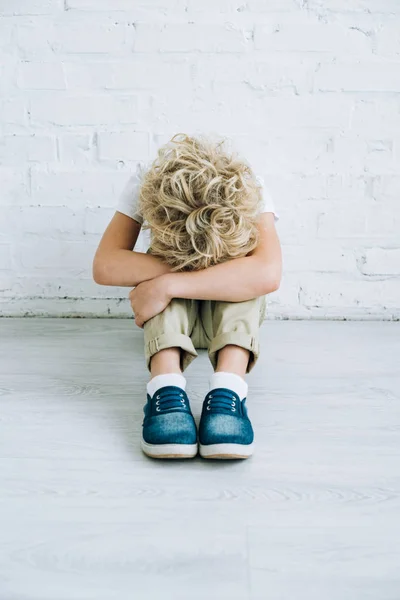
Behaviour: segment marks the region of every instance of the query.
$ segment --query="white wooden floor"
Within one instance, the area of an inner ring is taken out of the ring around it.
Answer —
[[[267,321],[262,330],[263,352],[258,367],[250,377],[249,410],[256,430],[257,452],[248,462],[156,462],[141,455],[139,444],[146,378],[141,349],[142,334],[130,320],[1,319],[0,374],[0,600],[400,600],[400,323]],[[195,413],[199,414],[210,368],[204,354],[188,369],[189,391]]]

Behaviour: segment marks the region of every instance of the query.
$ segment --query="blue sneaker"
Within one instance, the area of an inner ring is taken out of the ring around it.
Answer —
[[[185,391],[179,387],[173,386],[166,386],[158,390],[152,398],[147,394],[147,403],[144,408],[144,416],[141,447],[144,453],[152,458],[193,458],[198,452],[196,425],[191,411],[188,397]]]
[[[232,459],[247,458],[252,455],[254,436],[252,426],[247,414],[245,399],[241,401],[238,395],[230,389],[219,388],[213,390],[207,394],[203,406],[199,429],[200,454],[203,458],[216,459]]]

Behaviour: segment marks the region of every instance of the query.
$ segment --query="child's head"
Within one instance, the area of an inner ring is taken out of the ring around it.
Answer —
[[[167,144],[159,149],[157,158],[143,178],[140,194],[140,209],[146,225],[151,231],[151,253],[161,258],[176,270],[199,270],[235,258],[245,256],[255,248],[258,240],[256,223],[261,197],[260,188],[250,167],[244,162],[224,150],[223,144],[178,134]]]

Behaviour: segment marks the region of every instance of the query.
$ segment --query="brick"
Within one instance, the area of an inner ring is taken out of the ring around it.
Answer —
[[[318,274],[318,276],[310,276],[301,282],[300,303],[309,308],[318,307],[334,307],[338,309],[349,308],[358,308],[366,316],[371,309],[378,310],[382,316],[387,309],[398,309],[398,283],[394,280],[377,281],[373,280],[354,280],[352,275],[324,274]]]
[[[58,25],[55,29],[56,38],[55,45],[55,49],[58,53],[73,54],[121,54],[126,50],[127,41],[129,40],[128,31],[130,31],[133,40],[133,26],[128,26],[123,23],[119,23],[114,21],[100,22],[86,21],[88,20],[76,21],[69,20]],[[87,34],[90,29],[90,35]]]
[[[51,240],[43,239],[34,241],[30,243],[22,243],[18,250],[18,256],[20,263],[23,268],[35,270],[56,269],[59,271],[65,269],[79,269],[81,276],[90,275],[93,258],[97,247],[96,242],[79,241],[81,242],[69,242],[67,245],[64,240]]]
[[[133,56],[128,60],[122,60],[110,62],[71,62],[63,63],[69,90],[80,89],[140,90],[145,89],[158,90],[162,87],[169,87],[174,80],[174,89],[191,86],[191,78],[190,65],[182,60],[166,61],[159,58],[150,57],[145,61],[138,56]]]
[[[120,10],[124,11],[132,8],[132,4],[131,0],[66,0],[66,10],[82,10],[107,11]]]
[[[189,15],[202,16],[206,13],[207,17],[210,13],[220,14],[231,13],[240,13],[247,10],[250,8],[247,3],[241,0],[219,0],[216,2],[213,0],[204,0],[200,3],[196,0],[186,0],[186,9]]]
[[[317,237],[317,231],[318,216],[322,208],[317,201],[302,201],[301,209],[295,210],[289,205],[287,207],[282,198],[275,198],[276,209],[280,216],[280,220],[277,225],[281,239],[287,244],[307,244]]]
[[[63,61],[63,67],[68,89],[69,91],[80,90],[103,90],[107,88],[112,79],[112,71],[113,65],[120,65],[120,61],[111,63],[110,62],[81,60],[72,62]],[[127,75],[129,79],[129,73],[127,70]]]
[[[18,206],[14,206],[10,204],[5,202],[5,198],[2,197],[2,204],[0,210],[0,242],[12,242],[13,236],[20,227],[18,222],[20,214],[20,210]]]
[[[62,239],[68,242],[72,240],[81,241],[84,234],[84,210],[74,209],[64,206],[28,206],[19,208],[19,226],[26,236],[35,240],[37,238],[58,240]]]
[[[400,45],[399,24],[397,20],[384,24],[375,34],[375,45],[376,51],[379,56],[394,58],[400,61]]]
[[[371,206],[366,207],[366,229],[370,237],[380,238],[385,241],[392,240],[400,244],[400,214],[398,208],[398,198],[396,202],[391,203],[385,202],[377,202]]]
[[[3,54],[3,59],[5,54],[13,54],[13,37],[15,28],[14,23],[10,22],[4,19],[0,22],[0,48]]]
[[[72,209],[91,207],[115,207],[119,196],[129,176],[129,172],[96,170],[78,171],[68,170],[51,172],[38,168],[34,168],[31,173],[32,185],[31,205],[58,206],[67,206]]]
[[[29,190],[29,184],[28,171],[26,170],[9,167],[0,166],[0,179],[1,201],[2,206],[13,205],[17,205],[22,202],[25,203],[29,202],[30,191]]]
[[[56,268],[46,268],[43,273],[40,269],[34,272],[34,276],[26,276],[14,277],[12,283],[12,297],[19,299],[26,298],[27,311],[23,311],[23,317],[28,311],[28,315],[47,316],[50,305],[54,311],[55,300],[60,298],[66,301],[66,305],[61,313],[62,316],[69,316],[74,314],[75,298],[81,298],[112,297],[118,288],[112,288],[95,285],[90,273],[90,269],[86,269],[83,278],[82,268],[64,268],[62,278]],[[49,299],[42,309],[42,299]],[[5,297],[11,297],[9,290]]]
[[[307,7],[309,10],[313,10],[321,8],[324,9],[328,8],[331,11],[337,11],[368,12],[377,13],[400,14],[400,7],[397,0],[380,0],[379,5],[373,0],[351,0],[351,3],[347,0],[329,0],[329,3],[324,0],[307,0]]]
[[[294,174],[278,175],[274,174],[267,177],[266,185],[273,197],[278,204],[283,203],[289,206],[293,201],[294,193],[296,199],[296,203],[301,203],[310,200],[323,200],[328,198],[328,178],[324,175],[310,175]]]
[[[67,164],[77,166],[88,165],[94,161],[96,149],[93,142],[94,138],[93,134],[87,134],[69,133],[63,132],[58,138],[58,145],[60,160],[63,164]]]
[[[350,204],[348,205],[342,205],[330,206],[328,210],[320,213],[318,219],[318,237],[324,239],[360,238],[368,238],[365,210],[362,205],[358,207]]]
[[[84,215],[84,230],[85,234],[90,234],[99,236],[103,234],[107,226],[114,214],[115,210],[112,208],[86,208]]]
[[[400,176],[394,175],[385,175],[383,176],[379,176],[374,178],[372,185],[372,195],[374,199],[379,201],[396,200],[400,197]]]
[[[0,138],[0,161],[4,164],[19,164],[25,162],[51,162],[56,160],[56,149],[55,140],[51,137],[38,134],[32,134],[30,135],[6,135]]]
[[[0,0],[0,15],[10,16],[17,15],[30,15],[53,14],[61,13],[64,9],[64,5],[63,0],[12,0],[12,3],[8,0]]]
[[[9,243],[0,243],[0,269],[3,270],[11,270],[13,267],[12,255],[11,250],[11,244]]]
[[[126,160],[135,161],[148,159],[149,149],[149,134],[144,132],[105,132],[98,134],[98,155],[100,160]]]
[[[185,8],[186,4],[184,0],[146,0],[136,1],[133,5],[132,0],[66,0],[66,6],[67,10],[83,10],[104,11],[108,12],[115,11],[130,11],[134,8],[136,11],[142,9],[148,10],[151,9],[165,9],[172,13],[173,11]]]
[[[365,163],[364,170],[373,175],[379,175],[387,173],[398,173],[400,165],[396,159],[394,148],[394,144],[392,140],[369,140],[366,142],[367,152],[365,159]]]
[[[0,66],[0,96],[4,98],[14,96],[17,92],[17,62],[15,59],[9,60],[5,59],[3,54],[3,62]]]
[[[247,55],[223,54],[217,62],[213,56],[205,56],[199,61],[194,64],[194,81],[197,86],[202,86],[216,82],[220,85],[227,83],[241,85],[249,90],[255,96],[258,92],[279,93],[280,98],[284,92],[288,95],[308,93],[312,91],[315,70],[318,63],[316,59],[311,56],[301,55],[294,65],[293,59],[284,54],[277,54],[270,60],[263,56],[261,58],[252,53]]]
[[[269,1],[261,0],[248,0],[245,4],[250,11],[265,13],[264,12],[270,13],[286,11],[291,12],[291,13],[302,8],[303,3],[302,0],[267,0]],[[197,0],[193,0],[194,2]]]
[[[325,169],[333,173],[360,173],[367,172],[372,175],[387,171],[393,171],[394,167],[393,146],[392,142],[369,140],[357,138],[340,136],[333,139],[333,142],[330,165],[326,165]]]
[[[135,57],[128,64],[120,63],[114,66],[111,73],[111,77],[106,87],[109,89],[149,89],[159,90],[165,87],[170,87],[172,82],[175,90],[191,86],[191,69],[188,63],[181,60],[160,61],[158,57],[155,59],[149,59],[145,62],[139,58]]]
[[[358,201],[364,202],[367,197],[371,197],[372,178],[364,173],[356,175],[346,173],[336,174],[338,173],[326,176],[326,191],[328,199],[345,201],[347,198],[349,202],[354,203]]]
[[[253,96],[249,108],[258,122],[258,128],[265,131],[277,130],[279,131],[305,128],[310,129],[325,128],[323,129],[348,128],[350,123],[350,117],[353,104],[351,100],[335,94],[322,97],[310,94],[301,96],[281,97],[269,97],[257,98]],[[219,97],[220,101],[228,101],[237,96],[234,86],[228,86],[223,94],[220,86],[214,86],[220,93]],[[246,104],[242,103],[243,109]]]
[[[315,76],[315,89],[322,91],[365,92],[400,92],[400,64],[383,64],[367,62],[368,63],[340,64],[328,64],[322,65]]]
[[[32,123],[69,126],[86,125],[109,125],[125,123],[135,123],[137,119],[137,100],[135,96],[120,96],[102,95],[82,96],[52,95],[43,93],[31,96],[30,109]]]
[[[362,261],[361,272],[366,275],[400,275],[400,248],[373,248],[366,250],[363,262]],[[400,243],[400,237],[399,239],[399,245]]]
[[[260,51],[277,52],[301,52],[330,53],[335,55],[364,54],[371,51],[371,42],[363,33],[355,29],[344,27],[338,23],[330,22],[324,22],[315,17],[287,17],[280,15],[266,24],[257,25],[255,29],[255,48]]]
[[[309,132],[295,132],[290,135],[270,136],[264,154],[264,163],[267,174],[276,175],[299,174],[308,176],[323,172],[324,165],[330,160],[331,136],[324,132],[319,133]]]
[[[283,276],[279,290],[268,295],[267,308],[267,318],[272,311],[274,305],[277,305],[277,312],[284,307],[295,312],[300,309],[299,302],[299,293],[301,281],[301,274],[289,272],[285,272]]]
[[[337,96],[320,98],[312,95],[283,97],[256,94],[247,88],[243,94],[243,87],[239,85],[226,86],[215,84],[212,88],[219,101],[210,108],[206,93],[204,100],[200,100],[199,95],[185,103],[179,97],[175,101],[175,106],[165,107],[156,99],[155,113],[159,115],[166,111],[170,118],[176,113],[176,122],[190,123],[191,129],[208,132],[217,131],[222,134],[226,133],[230,137],[233,125],[237,134],[241,133],[253,136],[262,135],[268,140],[279,136],[294,135],[301,131],[308,132],[305,142],[320,130],[324,132],[326,140],[336,130],[348,129],[352,105],[351,99]],[[236,117],[240,113],[240,120]]]
[[[19,87],[23,89],[38,89],[61,90],[66,88],[66,87],[62,64],[54,62],[47,63],[41,62],[21,62],[19,70]]]
[[[397,98],[387,97],[381,97],[378,99],[370,99],[364,98],[354,103],[351,119],[351,130],[352,132],[377,139],[385,137],[391,138],[394,132],[400,132],[400,105]]]
[[[13,296],[19,299],[26,298],[26,310],[21,310],[22,316],[29,315],[48,316],[50,310],[57,316],[92,316],[98,314],[98,305],[90,303],[92,299],[105,298],[126,298],[126,305],[125,316],[129,316],[129,302],[126,288],[99,286],[93,280],[90,267],[82,273],[82,268],[76,267],[74,268],[64,268],[61,278],[57,269],[46,268],[45,272],[35,272],[34,277],[28,276],[14,278],[12,282],[14,291]],[[53,306],[57,303],[57,299],[62,299],[63,305],[59,311]],[[80,301],[78,309],[76,298]],[[10,291],[6,296],[10,297]],[[24,306],[22,302],[17,304]]]
[[[357,273],[357,266],[355,253],[353,248],[346,248],[340,247],[337,241],[316,240],[318,241],[309,240],[306,245],[284,245],[282,249],[283,250],[284,272],[315,272],[326,273],[330,272],[335,273]]]
[[[164,52],[180,52],[184,53],[193,52],[244,52],[248,43],[241,29],[230,24],[197,23],[188,23],[184,24],[167,24],[162,27],[144,24],[138,24],[136,28],[136,36],[134,46],[135,52],[153,52],[157,50]]]
[[[54,50],[56,46],[56,38],[55,25],[53,20],[46,17],[44,17],[26,22],[18,23],[16,29],[16,48],[20,56],[28,60],[41,60],[44,56],[48,60],[54,59]]]
[[[21,97],[18,96],[14,97],[10,97],[0,101],[0,112],[2,125],[11,125],[12,130],[15,126],[26,127],[27,125],[27,111],[26,100]]]

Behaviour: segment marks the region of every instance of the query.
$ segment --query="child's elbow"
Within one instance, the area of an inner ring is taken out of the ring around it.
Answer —
[[[103,258],[99,256],[95,256],[92,267],[92,274],[94,282],[100,285],[109,285],[108,271],[106,262]]]
[[[279,289],[281,281],[281,274],[280,270],[275,270],[267,269],[263,276],[260,280],[260,284],[262,289],[260,295],[266,295],[276,291]]]
[[[277,291],[280,287],[281,279],[277,277],[276,278],[272,278],[270,282],[269,283],[269,292],[266,293],[271,293]]]

